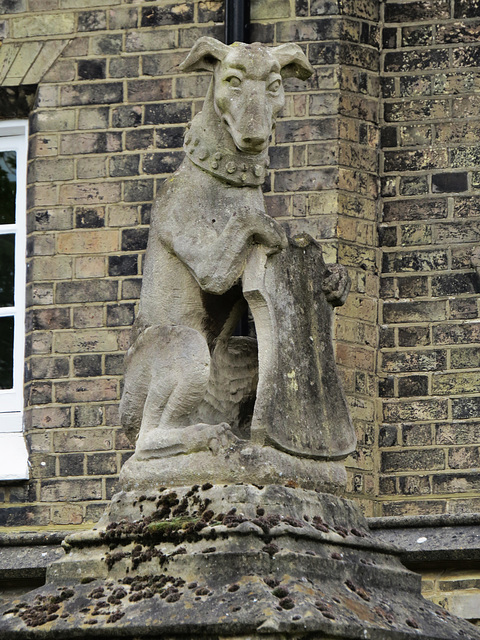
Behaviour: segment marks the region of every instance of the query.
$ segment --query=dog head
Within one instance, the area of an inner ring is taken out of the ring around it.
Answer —
[[[211,37],[202,37],[195,44],[180,68],[184,71],[209,71],[213,73],[213,99],[215,111],[230,134],[237,148],[243,152],[255,154],[266,149],[277,117],[285,102],[283,83],[283,79],[290,77],[306,79],[313,73],[313,69],[299,45],[289,43],[275,47],[268,47],[258,43],[249,44],[237,43],[226,45]]]

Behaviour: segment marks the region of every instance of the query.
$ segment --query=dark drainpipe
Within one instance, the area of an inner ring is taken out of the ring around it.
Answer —
[[[250,43],[250,0],[226,0],[225,5],[225,44],[231,44],[234,42],[239,42]],[[244,313],[235,330],[234,335],[246,336],[250,335],[250,331],[248,313]]]
[[[231,44],[234,42],[239,42],[250,43],[250,0],[226,0],[225,5],[225,44]]]

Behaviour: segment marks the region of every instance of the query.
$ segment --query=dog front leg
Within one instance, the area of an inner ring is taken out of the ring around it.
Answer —
[[[218,295],[225,293],[242,275],[248,255],[252,246],[258,244],[265,247],[268,255],[275,253],[286,247],[288,243],[285,232],[277,222],[256,207],[239,207],[230,218],[222,232],[214,237],[206,235],[200,238],[180,233],[175,234],[172,249],[179,259],[186,264],[203,290]]]

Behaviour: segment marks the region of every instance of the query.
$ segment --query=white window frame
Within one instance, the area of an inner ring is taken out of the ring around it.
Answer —
[[[14,353],[13,388],[9,390],[0,389],[0,481],[28,480],[29,476],[28,454],[23,433],[24,393],[24,367],[26,283],[26,207],[28,131],[28,122],[24,120],[12,120],[8,121],[0,121],[0,151],[15,150],[17,155],[16,170],[16,207],[15,224],[0,225],[0,234],[15,233],[15,262],[14,307],[0,308],[0,317],[14,316]]]

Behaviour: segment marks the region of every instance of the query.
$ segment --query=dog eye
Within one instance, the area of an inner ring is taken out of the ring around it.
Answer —
[[[268,90],[271,92],[276,92],[280,89],[281,83],[281,81],[279,80],[275,80],[268,86]]]
[[[239,78],[236,76],[231,76],[227,78],[226,77],[226,82],[232,87],[236,88],[240,86],[241,82],[240,78]]]

